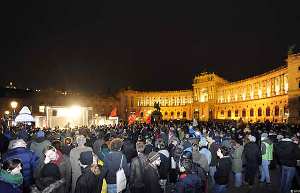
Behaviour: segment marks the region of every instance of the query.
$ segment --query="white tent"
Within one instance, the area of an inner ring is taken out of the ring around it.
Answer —
[[[21,123],[24,122],[22,123],[26,122],[24,123],[29,122],[35,122],[34,118],[33,118],[29,109],[27,106],[24,106],[19,113],[19,115],[15,118],[15,122],[17,123]]]

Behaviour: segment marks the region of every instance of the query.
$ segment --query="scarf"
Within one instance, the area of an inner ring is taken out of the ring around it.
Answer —
[[[16,175],[13,175],[8,172],[4,170],[0,170],[0,181],[2,181],[6,183],[10,184],[15,188],[21,186],[23,182],[23,177],[21,173]]]

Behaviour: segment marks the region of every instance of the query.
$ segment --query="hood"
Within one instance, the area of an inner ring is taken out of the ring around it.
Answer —
[[[0,170],[0,181],[4,181],[3,182],[11,184],[14,187],[18,187],[22,185],[23,181],[23,179],[22,174],[14,175],[13,175],[8,172],[4,170]]]

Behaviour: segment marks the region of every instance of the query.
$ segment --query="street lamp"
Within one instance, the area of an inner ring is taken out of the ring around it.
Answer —
[[[17,109],[18,103],[19,102],[14,101],[13,100],[10,104],[13,110],[12,117],[12,119],[14,119],[15,111],[16,107]]]

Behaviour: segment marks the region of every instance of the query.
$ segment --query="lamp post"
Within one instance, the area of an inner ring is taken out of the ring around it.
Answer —
[[[15,111],[18,105],[18,102],[14,101],[13,100],[10,104],[13,110],[12,117],[12,119],[14,119],[15,113]]]

